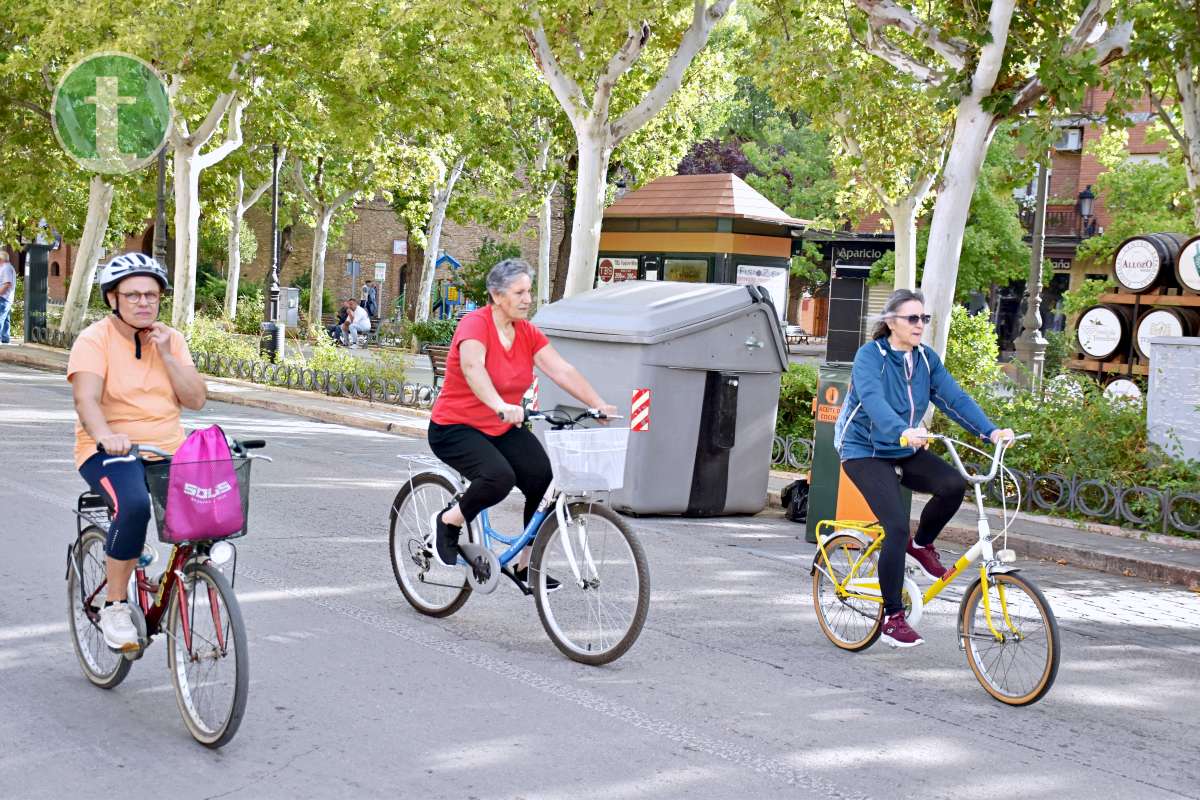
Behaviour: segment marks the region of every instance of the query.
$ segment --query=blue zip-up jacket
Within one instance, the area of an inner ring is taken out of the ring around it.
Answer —
[[[922,345],[911,353],[911,368],[906,366],[905,353],[893,349],[885,337],[864,344],[856,353],[853,364],[850,390],[835,424],[834,443],[842,461],[868,457],[898,459],[914,454],[914,448],[900,446],[899,441],[904,430],[919,427],[930,402],[967,431],[986,440],[998,426],[991,422],[973,399],[964,392],[946,369],[936,352]]]

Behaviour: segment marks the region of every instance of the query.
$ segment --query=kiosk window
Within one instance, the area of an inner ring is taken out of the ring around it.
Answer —
[[[665,258],[664,263],[664,280],[674,281],[704,283],[708,281],[708,273],[709,265],[707,259],[691,259]]]

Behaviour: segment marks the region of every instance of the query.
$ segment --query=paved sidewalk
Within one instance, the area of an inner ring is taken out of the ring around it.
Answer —
[[[1091,531],[1071,521],[1022,514],[1010,531],[1008,543],[1021,557],[1045,560],[1130,577],[1136,577],[1200,589],[1200,543],[1107,526],[1090,525]],[[421,438],[427,435],[429,413],[422,410],[279,388],[269,388],[240,380],[208,378],[209,397],[214,400],[287,413],[319,421]],[[65,371],[68,355],[63,351],[38,345],[0,347],[0,362],[59,372]],[[942,534],[949,541],[968,544],[977,538],[974,509],[965,505]],[[770,504],[780,506],[780,491],[795,476],[773,471],[769,485]],[[924,504],[920,497],[914,499],[913,520],[917,519]],[[994,530],[1000,527],[999,512],[988,512]]]
[[[1021,513],[1011,526],[1007,545],[1023,558],[1044,560],[1129,577],[1135,577],[1184,586],[1200,591],[1200,541],[1180,539],[1110,526],[1088,526],[1068,520]],[[973,504],[965,503],[942,533],[942,538],[955,543],[969,545],[977,540],[977,516]],[[784,472],[772,472],[769,484],[769,500],[772,505],[781,506],[781,490],[796,477]],[[913,501],[912,522],[914,529],[925,504],[924,497],[916,496]],[[992,531],[999,531],[1002,526],[1000,510],[987,509]]]

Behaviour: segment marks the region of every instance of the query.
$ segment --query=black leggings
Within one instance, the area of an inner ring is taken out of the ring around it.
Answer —
[[[500,503],[516,486],[525,495],[524,524],[528,525],[552,481],[551,465],[545,451],[533,433],[522,427],[514,427],[500,436],[489,436],[468,425],[441,425],[431,422],[428,431],[428,442],[434,454],[441,460],[461,473],[471,481],[460,502],[460,508],[466,520],[471,521],[483,510]]]
[[[884,529],[885,537],[879,559],[879,577],[886,615],[904,610],[901,595],[906,551],[910,532],[909,517],[902,505],[900,487],[933,495],[922,513],[914,539],[918,546],[930,545],[961,506],[967,486],[965,479],[950,465],[925,449],[919,449],[914,455],[901,459],[863,458],[844,461],[842,467],[863,496]],[[901,476],[896,476],[894,469],[897,465],[901,470]]]

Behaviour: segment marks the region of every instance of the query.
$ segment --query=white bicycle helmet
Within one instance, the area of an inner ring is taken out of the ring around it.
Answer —
[[[106,304],[109,303],[108,295],[126,278],[142,275],[152,277],[157,280],[163,292],[171,289],[165,268],[152,257],[139,252],[119,254],[102,267],[99,277],[101,292]],[[135,357],[140,360],[142,356],[141,335],[148,328],[135,328],[134,342],[135,346]],[[113,314],[124,321],[117,306],[110,305]]]
[[[152,257],[139,252],[119,254],[102,267],[98,280],[104,300],[108,304],[108,294],[125,278],[141,275],[154,277],[160,284],[164,292],[171,288],[165,268]]]

